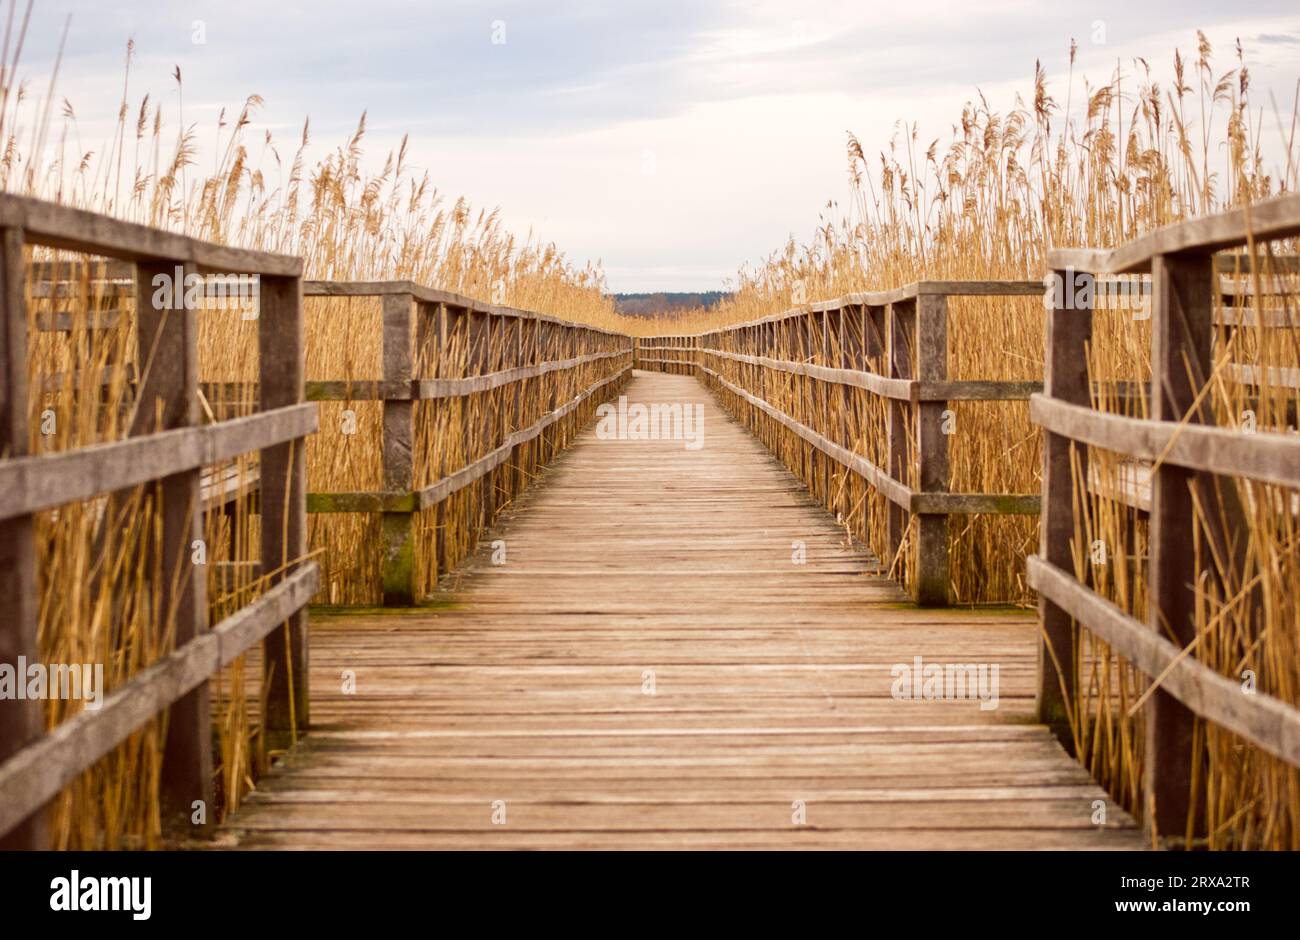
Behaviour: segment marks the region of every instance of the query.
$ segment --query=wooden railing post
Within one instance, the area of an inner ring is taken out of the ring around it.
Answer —
[[[28,338],[22,230],[13,228],[0,229],[0,458],[24,457],[29,453]],[[0,662],[17,669],[19,656],[30,662],[41,661],[37,643],[38,601],[35,562],[33,519],[29,514],[0,521],[0,597],[4,598],[5,610],[0,622]],[[42,736],[45,724],[42,702],[36,699],[0,698],[0,764]],[[46,849],[49,832],[43,810],[0,837],[0,850]]]
[[[1093,310],[1083,299],[1093,297],[1093,274],[1066,270],[1052,271],[1052,299],[1048,314],[1045,355],[1045,396],[1084,407],[1090,404],[1087,352],[1092,336]],[[1039,720],[1050,727],[1071,754],[1076,749],[1070,723],[1077,678],[1077,636],[1072,617],[1059,607],[1041,596],[1039,606],[1042,629],[1040,640],[1036,712]],[[1072,571],[1074,564],[1071,545],[1074,538],[1075,469],[1071,456],[1076,447],[1068,437],[1044,431],[1042,492],[1039,556],[1064,571]],[[1086,482],[1088,469],[1086,447],[1077,447],[1076,460]]]
[[[430,357],[437,367],[429,376],[435,378],[447,377],[449,366],[447,361],[448,313],[445,303],[430,304],[426,315],[431,316],[429,347],[431,351]],[[434,545],[436,572],[440,575],[447,571],[450,549],[450,540],[447,528],[447,508],[446,499],[438,502],[434,510]],[[440,453],[435,458],[435,466],[429,468],[429,478],[437,479],[446,473],[446,456]]]
[[[860,305],[847,303],[840,312],[837,325],[837,333],[838,359],[832,364],[840,368],[856,369],[861,368],[858,364],[861,352]]]
[[[197,311],[185,309],[186,281],[197,273],[193,265],[168,262],[138,263],[136,270],[136,310],[140,376],[136,408],[130,431],[133,436],[199,424]],[[160,629],[173,616],[175,645],[178,649],[207,629],[206,578],[192,561],[195,542],[204,539],[201,496],[201,468],[164,477],[157,485],[162,529],[157,568],[160,580],[155,593]],[[196,802],[202,802],[200,830],[206,831],[213,806],[212,730],[208,684],[204,683],[169,707],[161,779],[161,811],[165,827],[183,833],[195,818]],[[172,285],[170,305],[156,304],[158,288],[154,278],[173,280],[180,276],[181,282]]]
[[[388,606],[412,605],[416,601],[413,522],[414,511],[382,512],[382,548],[381,573],[383,605]],[[409,495],[414,489],[412,458],[414,401],[407,399],[387,399],[383,401],[382,434],[383,488],[387,493]],[[408,292],[384,295],[382,313],[382,342],[383,376],[385,383],[403,383],[409,390],[413,377],[412,344],[414,335],[413,298]]]
[[[1159,421],[1205,423],[1206,419],[1196,400],[1211,369],[1215,283],[1211,255],[1202,252],[1155,256],[1152,260],[1152,357],[1151,418]],[[1196,598],[1195,509],[1191,489],[1197,472],[1161,461],[1151,476],[1149,618],[1152,628],[1181,647],[1196,638]],[[1203,815],[1192,802],[1195,714],[1159,687],[1148,698],[1145,717],[1146,746],[1144,756],[1145,827],[1156,836],[1197,835],[1203,833]]]
[[[912,376],[911,360],[910,325],[914,318],[914,309],[909,301],[888,304],[885,308],[885,344],[887,377],[909,380]],[[908,485],[907,403],[892,398],[888,403],[888,422],[886,436],[886,472],[895,480]],[[896,564],[908,520],[908,512],[890,501],[887,508],[886,544],[889,557],[883,560],[888,567]],[[898,568],[900,574],[906,569],[904,561]]]
[[[523,364],[530,365],[537,365],[541,362],[539,340],[539,321],[535,313],[530,313],[524,321],[524,355]]]
[[[545,362],[552,359],[555,346],[554,342],[556,325],[549,321],[539,321],[539,330],[541,357],[540,361]],[[544,410],[548,412],[553,411],[556,405],[556,391],[558,379],[556,373],[542,377],[547,391],[544,397]]]
[[[947,604],[949,575],[948,544],[948,514],[917,514],[917,570],[914,582],[914,599],[920,606],[943,606]],[[919,492],[925,493],[946,493],[950,490],[948,436],[943,415],[947,402],[919,402],[915,405]],[[916,337],[918,364],[918,379],[925,381],[946,381],[948,374],[948,307],[946,295],[922,294],[916,298]]]
[[[262,572],[272,586],[293,574],[307,555],[305,442],[291,441],[260,450],[260,532]],[[259,408],[264,411],[304,401],[304,327],[301,281],[298,277],[262,276],[260,280],[259,347]],[[267,749],[283,749],[309,727],[308,619],[305,607],[297,611],[263,640],[264,669],[262,699],[264,743]]]
[[[508,357],[505,367],[510,369],[522,367],[527,364],[524,341],[524,318],[520,316],[510,318],[512,336],[507,347]],[[512,433],[523,426],[524,406],[522,388],[512,389],[513,407],[506,409],[511,416],[508,432]]]
[[[887,307],[863,305],[863,352],[865,361],[863,368],[874,371],[885,376],[889,375],[887,351]]]
[[[835,367],[839,348],[837,336],[841,317],[841,309],[824,309],[821,314],[821,341],[820,364],[826,367]],[[821,431],[826,437],[838,444],[843,443],[834,423],[835,404],[842,391],[842,387],[834,383],[817,382],[815,387],[820,391],[821,405],[820,421]],[[834,506],[836,469],[835,462],[819,452],[817,457],[823,468],[823,482],[826,497],[822,501],[833,514],[838,509]]]
[[[481,313],[482,353],[478,359],[476,375],[482,376],[494,370],[493,361],[497,355],[497,343],[493,342],[499,331],[500,317],[489,313]],[[478,483],[482,496],[478,518],[481,530],[486,530],[497,513],[497,478],[499,468],[483,476]],[[484,415],[484,423],[487,427],[487,439],[490,443],[487,449],[494,450],[502,440],[500,433],[500,412]],[[486,404],[491,402],[492,392],[479,399]]]
[[[487,314],[471,309],[465,312],[468,329],[468,375],[483,375],[487,370],[488,345],[490,341],[489,330],[489,318]]]

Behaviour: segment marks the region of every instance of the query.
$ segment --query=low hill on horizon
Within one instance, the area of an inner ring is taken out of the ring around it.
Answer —
[[[722,300],[731,296],[731,292],[719,291],[706,291],[704,292],[669,292],[615,293],[610,295],[614,301],[618,312],[627,315],[652,317],[667,314],[674,314],[700,307],[709,308],[714,306]]]

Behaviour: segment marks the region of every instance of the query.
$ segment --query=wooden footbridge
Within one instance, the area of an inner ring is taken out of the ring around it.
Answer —
[[[1049,263],[1060,278],[1149,275],[1152,369],[1106,399],[1088,365],[1096,305],[1070,293],[1049,309],[1042,380],[989,380],[949,375],[949,304],[1042,296],[1042,282],[928,282],[836,299],[708,334],[637,339],[404,283],[302,283],[299,259],[238,251],[28,200],[1,196],[3,347],[0,357],[0,593],[11,616],[0,624],[0,663],[50,662],[52,577],[41,541],[79,504],[93,506],[91,532],[129,512],[133,488],[152,494],[156,522],[145,586],[160,600],[147,627],[162,637],[155,654],[119,671],[100,707],[49,718],[47,701],[0,699],[0,834],[11,848],[50,845],[53,809],[123,749],[153,733],[161,751],[143,795],[166,837],[219,848],[1143,848],[1169,840],[1205,844],[1206,780],[1226,772],[1205,744],[1206,729],[1232,738],[1261,781],[1300,766],[1300,711],[1271,661],[1255,665],[1251,689],[1205,650],[1203,537],[1221,540],[1219,578],[1243,562],[1243,532],[1278,492],[1284,521],[1300,479],[1300,438],[1217,426],[1204,392],[1224,375],[1225,338],[1240,330],[1294,330],[1294,300],[1264,286],[1261,256],[1214,252],[1300,233],[1296,196],[1161,231],[1109,252],[1056,252]],[[60,450],[40,442],[49,379],[31,359],[47,333],[127,329],[133,340],[130,420],[102,442]],[[958,492],[946,420],[965,402],[1024,409],[1041,430],[1042,485],[1031,492]],[[178,301],[160,308],[150,285],[176,267],[198,274],[259,274],[255,368],[241,377],[203,375],[198,317]],[[1039,606],[955,606],[949,559],[970,519],[1041,516],[1039,549],[1024,565]],[[31,246],[127,261],[132,311],[111,326],[39,304]],[[313,378],[309,302],[371,297],[382,335],[375,373]],[[382,485],[323,489],[307,475],[313,447],[329,438],[336,406],[378,415]],[[271,760],[238,810],[221,815],[213,716],[232,714],[232,677],[249,695],[256,748]],[[1089,512],[1105,502],[1139,532],[1150,559],[1117,559],[1145,588],[1126,595],[1087,565]],[[318,546],[326,516],[373,521],[373,558]],[[1267,417],[1266,398],[1296,379],[1281,367],[1236,362],[1233,380]],[[325,604],[345,567],[368,571],[369,604]],[[1249,586],[1222,606],[1247,611],[1261,601]],[[1221,482],[1256,481],[1244,508]],[[191,553],[198,541],[226,546],[200,566]],[[128,611],[94,607],[107,628]],[[1292,826],[1282,793],[1271,817]]]
[[[1093,802],[1107,796],[1032,715],[1036,665],[1034,617],[1011,611],[955,615],[916,608],[868,555],[846,546],[844,533],[783,466],[690,377],[637,373],[624,392],[630,402],[694,402],[704,409],[704,447],[688,451],[679,440],[603,441],[588,427],[493,535],[504,543],[506,563],[495,566],[488,543],[434,607],[395,614],[315,616],[312,632],[313,731],[223,830],[217,843],[244,847],[391,848],[799,847],[924,848],[1133,847],[1141,842],[1133,823],[1120,811],[1105,829],[1092,824]],[[892,664],[952,660],[1001,664],[998,706],[891,698]],[[341,695],[338,676],[355,670],[356,693]],[[804,563],[792,564],[792,543],[803,544]]]

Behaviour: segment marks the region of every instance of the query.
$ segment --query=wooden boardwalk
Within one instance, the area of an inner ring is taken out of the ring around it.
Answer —
[[[681,441],[601,441],[592,427],[552,465],[491,537],[505,540],[505,565],[493,565],[488,540],[435,605],[402,612],[313,614],[311,648],[312,731],[218,834],[215,846],[249,848],[1140,848],[1137,826],[1032,717],[1038,628],[1031,613],[916,609],[758,441],[725,414],[692,377],[638,373],[626,394],[633,402],[701,402],[705,409],[703,448],[689,451]],[[999,667],[998,708],[982,710],[978,701],[902,701],[891,696],[891,666],[925,662],[995,664]],[[1107,802],[1107,827],[1091,822],[1098,799]],[[355,672],[356,694],[341,693],[345,670]],[[805,564],[792,563],[795,541],[805,544]]]

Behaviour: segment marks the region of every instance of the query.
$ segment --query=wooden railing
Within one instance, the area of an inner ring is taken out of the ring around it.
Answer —
[[[552,439],[562,422],[583,418],[630,376],[633,348],[628,336],[536,313],[483,303],[454,293],[400,282],[306,282],[305,294],[310,297],[382,297],[383,377],[373,380],[308,381],[307,399],[322,401],[382,401],[383,490],[371,492],[308,492],[308,513],[382,513],[382,595],[384,604],[410,604],[418,600],[415,519],[420,510],[434,509],[436,569],[447,570],[450,550],[444,535],[447,499],[474,486],[475,530],[487,527],[502,501],[522,488],[533,465],[504,478],[521,446]],[[462,448],[425,455],[418,443],[417,403],[453,398],[478,399],[481,407],[460,409]]]
[[[699,362],[699,344],[701,337],[696,335],[679,335],[675,336],[642,337],[636,340],[636,367],[650,371],[655,371],[675,374],[696,375]]]
[[[1209,384],[1226,375],[1255,383],[1254,367],[1225,364],[1227,350],[1215,342],[1230,327],[1260,322],[1294,331],[1300,323],[1294,301],[1235,313],[1216,311],[1215,252],[1240,246],[1255,248],[1250,255],[1217,258],[1221,270],[1263,258],[1262,243],[1300,235],[1300,195],[1163,228],[1111,251],[1059,250],[1049,253],[1054,278],[1071,282],[1111,275],[1150,274],[1151,377],[1145,418],[1097,410],[1089,364],[1095,313],[1090,306],[1059,301],[1050,312],[1046,348],[1046,388],[1031,399],[1031,417],[1045,432],[1040,553],[1028,560],[1029,583],[1039,592],[1043,633],[1038,713],[1067,739],[1081,672],[1078,629],[1089,630],[1156,685],[1144,707],[1142,806],[1148,828],[1162,836],[1203,835],[1196,803],[1205,799],[1204,752],[1195,746],[1195,723],[1199,718],[1292,765],[1300,767],[1300,709],[1212,668],[1196,656],[1198,594],[1214,576],[1197,545],[1229,569],[1241,565],[1249,522],[1238,497],[1240,480],[1300,489],[1300,439],[1291,434],[1215,426]],[[1142,470],[1142,479],[1115,498],[1149,512],[1146,615],[1132,616],[1076,576],[1079,553],[1079,507],[1099,484],[1089,467],[1089,447],[1114,453]],[[1266,260],[1259,275],[1271,278],[1272,260]],[[1256,604],[1247,584],[1241,603]]]
[[[152,585],[175,639],[174,649],[107,695],[98,709],[81,711],[46,734],[42,700],[0,700],[0,833],[6,846],[40,847],[46,839],[41,809],[67,784],[152,720],[166,712],[167,730],[161,784],[164,818],[188,817],[196,800],[213,806],[212,739],[207,679],[261,639],[264,663],[262,723],[265,734],[292,739],[308,722],[305,605],[318,587],[318,568],[306,558],[304,438],[317,429],[317,405],[304,403],[301,259],[229,248],[34,200],[0,195],[0,532],[0,596],[7,610],[0,620],[0,663],[43,662],[37,642],[38,602],[34,518],[37,514],[147,484],[155,485],[160,507],[160,582]],[[127,438],[57,453],[29,455],[31,403],[25,246],[39,246],[119,259],[133,264],[135,323],[140,355],[134,417]],[[156,303],[155,277],[173,278],[179,272],[259,275],[257,330],[260,371],[257,413],[203,424],[200,411],[197,317],[178,288],[168,302]],[[241,609],[210,627],[205,580],[191,561],[192,543],[203,536],[202,468],[251,452],[260,452],[260,549],[268,589]]]
[[[974,514],[1036,514],[1040,503],[1038,494],[952,493],[946,427],[955,401],[1023,401],[1043,386],[1035,381],[950,381],[948,370],[948,299],[959,296],[1008,297],[1042,296],[1043,284],[1036,281],[921,281],[893,291],[854,294],[698,336],[651,337],[638,340],[638,362],[646,369],[696,374],[738,410],[776,424],[800,438],[814,453],[814,461],[842,468],[860,477],[891,504],[885,522],[885,562],[896,563],[907,526],[916,525],[916,556],[912,590],[918,604],[949,604],[950,517]],[[883,414],[879,435],[846,418],[852,408],[832,410],[827,405],[841,390],[859,389],[882,402]],[[769,401],[779,381],[797,386],[799,414],[791,414]]]

